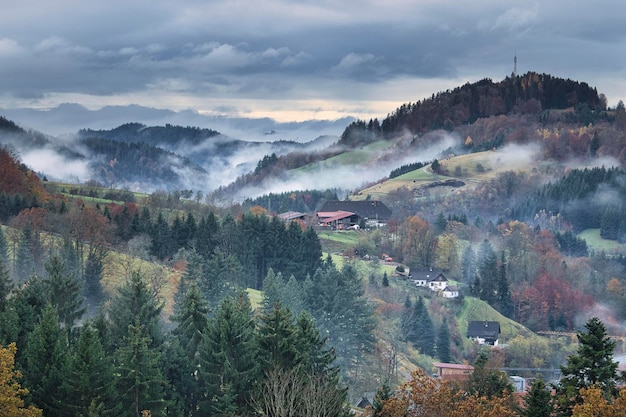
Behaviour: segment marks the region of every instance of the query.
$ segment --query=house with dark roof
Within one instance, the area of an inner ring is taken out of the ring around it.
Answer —
[[[448,279],[442,274],[444,273],[439,273],[438,275],[431,279],[428,283],[428,287],[433,291],[441,291],[445,289],[448,285]]]
[[[480,344],[486,344],[494,346],[497,346],[500,332],[500,324],[496,321],[469,321],[468,326],[467,337],[472,340],[477,342]]]
[[[391,216],[391,211],[385,204],[380,201],[351,201],[327,200],[320,208],[317,213],[318,219],[321,225],[328,224],[333,221],[342,221],[337,224],[346,228],[364,221],[368,226],[377,226],[385,223]],[[336,217],[337,216],[344,216],[330,221],[324,219]]]

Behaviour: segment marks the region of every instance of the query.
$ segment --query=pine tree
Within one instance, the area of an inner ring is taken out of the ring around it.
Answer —
[[[479,248],[477,258],[477,273],[480,278],[480,298],[492,305],[496,302],[496,295],[498,288],[498,276],[500,275],[497,266],[497,256],[490,243],[487,239],[484,239]]]
[[[298,354],[295,344],[295,328],[293,324],[293,317],[290,311],[279,304],[275,304],[272,309],[261,316],[261,323],[257,333],[259,349],[259,356],[262,372],[266,373],[275,368],[292,369],[295,365]]]
[[[186,293],[181,296],[175,306],[174,315],[170,318],[176,325],[173,331],[169,342],[165,359],[165,376],[171,386],[176,389],[167,392],[171,409],[176,407],[185,417],[194,415],[204,391],[204,383],[198,376],[201,365],[199,360],[200,352],[200,347],[209,327],[209,307],[203,295],[193,281]]]
[[[71,348],[69,362],[68,373],[65,379],[67,386],[67,393],[64,401],[74,415],[88,416],[91,409],[102,411],[110,410],[112,406],[113,371],[112,364],[105,352],[97,329],[91,324],[87,323],[81,329],[77,344]]]
[[[161,373],[161,359],[158,351],[150,348],[151,342],[150,338],[145,336],[148,332],[137,322],[128,326],[127,336],[114,356],[117,364],[115,372],[119,375],[116,379],[115,396],[117,403],[114,415],[122,417],[141,417],[144,410],[148,410],[154,416],[159,416],[166,405],[164,399],[164,390],[166,382]]]
[[[489,398],[496,397],[502,397],[506,394],[510,395],[514,391],[507,375],[499,370],[488,366],[489,353],[484,350],[479,353],[474,365],[474,369],[470,377],[468,389],[468,393],[481,397],[485,397]]]
[[[8,246],[6,238],[2,227],[0,225],[0,262],[2,262],[7,268],[9,265],[9,261],[10,261],[9,257]]]
[[[417,301],[414,308],[413,322],[415,339],[414,346],[423,354],[431,356],[434,356],[435,352],[435,348],[436,336],[433,324],[424,301],[422,297],[420,296]]]
[[[451,360],[450,345],[450,333],[447,321],[445,317],[444,317],[437,335],[437,342],[436,346],[437,350],[437,355],[440,361],[448,364]]]
[[[514,308],[513,302],[506,273],[505,253],[503,251],[501,257],[500,272],[498,278],[497,303],[498,310],[507,317],[512,317]]]
[[[203,400],[199,402],[200,415],[235,415],[229,413],[236,409],[239,415],[246,415],[255,382],[259,379],[259,358],[264,358],[263,354],[257,357],[257,340],[255,336],[255,325],[251,305],[244,290],[238,292],[236,298],[226,297],[219,306],[200,345],[200,359],[199,377],[206,385],[206,393]]]
[[[282,295],[282,290],[284,283],[281,273],[276,274],[272,268],[270,268],[263,282],[263,310],[267,312],[271,311],[276,303],[281,303]]]
[[[4,312],[6,308],[8,297],[11,292],[13,288],[12,280],[11,280],[8,268],[6,266],[5,260],[0,258],[0,313]]]
[[[19,283],[23,283],[36,273],[35,261],[30,249],[31,241],[30,235],[31,233],[29,228],[25,228],[22,233],[22,236],[18,245],[15,258],[14,275],[14,280]]]
[[[86,262],[83,276],[84,280],[84,291],[85,303],[87,307],[88,316],[92,317],[101,309],[105,302],[107,297],[102,286],[101,281],[103,273],[103,255],[99,253],[95,252],[89,254]]]
[[[389,287],[389,281],[388,276],[386,270],[383,275],[382,283],[383,287]]]
[[[592,317],[584,326],[586,330],[577,333],[579,345],[576,353],[568,358],[566,365],[561,366],[562,377],[557,387],[557,399],[560,411],[569,415],[573,406],[582,402],[580,390],[594,385],[600,388],[606,397],[615,397],[617,393],[616,384],[618,377],[617,371],[618,363],[613,361],[613,354],[616,343],[608,337],[604,323],[596,317]]]
[[[373,400],[372,409],[372,417],[388,417],[388,415],[383,413],[384,402],[388,400],[393,397],[393,392],[390,385],[389,385],[388,381],[384,381],[382,385],[377,390]]]
[[[347,373],[360,363],[364,353],[372,350],[374,343],[373,331],[375,324],[373,317],[373,309],[364,296],[364,286],[353,266],[349,264],[344,265],[341,271],[337,271],[331,260],[318,270],[311,280],[310,288],[308,288],[307,303],[308,308],[318,324],[320,331],[328,336],[328,343],[336,349],[337,355],[337,361],[343,372]]]
[[[400,334],[401,340],[408,342],[415,343],[416,341],[415,327],[413,323],[414,311],[408,293],[405,299],[404,306],[401,317],[400,326]]]
[[[553,409],[551,394],[543,380],[539,378],[532,383],[531,387],[526,396],[524,396],[524,406],[521,415],[524,417],[543,417],[550,416]]]
[[[164,338],[160,322],[160,316],[164,305],[162,300],[150,290],[147,284],[138,272],[133,272],[123,286],[118,289],[118,293],[112,300],[109,309],[109,315],[111,334],[111,341],[114,347],[119,346],[122,341],[129,336],[129,324],[133,324],[137,328],[144,332],[142,337],[150,341],[150,348],[159,347],[163,342]]]
[[[45,266],[48,275],[47,280],[49,291],[49,301],[56,309],[60,320],[69,334],[73,325],[76,320],[81,318],[85,310],[83,305],[84,299],[82,296],[82,285],[74,276],[66,273],[64,264],[59,257],[53,256]]]
[[[59,320],[56,310],[52,305],[48,305],[43,312],[41,319],[29,336],[25,354],[26,358],[25,383],[29,390],[33,401],[37,406],[41,407],[46,417],[64,416],[65,411],[63,401],[65,394],[63,390],[63,382],[67,373],[66,353],[68,346],[66,333],[59,327]]]

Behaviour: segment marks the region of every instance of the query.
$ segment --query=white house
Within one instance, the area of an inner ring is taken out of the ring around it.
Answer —
[[[459,296],[459,292],[458,287],[449,285],[444,288],[441,293],[444,298],[455,298]]]
[[[435,278],[431,279],[428,283],[428,287],[433,291],[443,291],[448,285],[448,281],[446,277],[442,274],[440,272]]]

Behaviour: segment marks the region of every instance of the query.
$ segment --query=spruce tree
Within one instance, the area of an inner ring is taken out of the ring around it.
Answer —
[[[133,272],[123,286],[118,289],[118,293],[112,300],[108,310],[109,314],[112,347],[115,348],[120,346],[125,338],[129,338],[129,324],[133,324],[136,328],[145,333],[141,336],[149,341],[149,348],[160,347],[164,340],[164,336],[161,328],[160,317],[164,305],[162,300],[151,290],[139,272]]]
[[[57,309],[57,313],[61,322],[69,334],[74,322],[82,317],[85,310],[84,303],[84,299],[82,295],[82,284],[71,274],[67,274],[65,268],[64,264],[59,257],[53,256],[45,266],[48,275],[47,279],[49,299],[51,304]]]
[[[95,252],[89,254],[86,261],[83,277],[84,279],[84,291],[85,303],[87,307],[87,312],[89,317],[94,316],[103,306],[107,298],[106,294],[101,283],[101,281],[103,274],[103,256],[100,254]]]
[[[275,304],[272,309],[261,316],[261,323],[257,333],[261,370],[264,374],[275,368],[279,368],[290,369],[294,367],[298,353],[295,344],[295,328],[293,324],[293,317],[290,311],[279,304]]]
[[[440,361],[448,364],[451,360],[450,345],[450,333],[447,321],[445,317],[444,317],[437,335],[437,342],[436,346],[437,350],[437,355]]]
[[[284,281],[282,277],[282,273],[276,274],[272,268],[270,268],[263,282],[263,310],[267,312],[271,311],[276,303],[281,303],[282,295],[282,289],[284,285]]]
[[[388,400],[393,397],[393,392],[390,385],[388,381],[384,381],[382,385],[377,390],[373,399],[372,410],[372,417],[388,417],[388,415],[384,414],[383,411],[384,402]]]
[[[34,404],[41,407],[46,417],[64,416],[66,411],[64,403],[65,393],[63,389],[63,383],[68,372],[66,351],[68,347],[66,332],[59,327],[59,318],[56,310],[51,304],[44,309],[41,319],[28,338],[28,342],[25,352],[26,359],[25,378],[25,385],[29,390]]]
[[[414,310],[408,293],[405,300],[400,322],[400,339],[406,342],[415,343],[417,339],[416,338],[414,322]]]
[[[415,304],[413,318],[413,332],[415,340],[413,344],[422,354],[434,356],[435,352],[435,348],[436,336],[433,324],[424,301],[422,297],[420,296]]]
[[[0,262],[4,263],[4,265],[8,268],[10,259],[9,258],[9,254],[7,241],[3,230],[2,226],[0,226]]]
[[[64,272],[68,274],[72,274],[80,278],[82,269],[78,255],[73,240],[68,237],[64,237],[59,256],[64,265],[65,270]]]
[[[497,301],[497,306],[499,311],[504,315],[509,318],[513,316],[514,307],[511,294],[508,280],[506,274],[506,269],[505,254],[503,250],[501,257],[500,272],[498,278]]]
[[[552,398],[549,390],[544,381],[540,378],[533,382],[528,393],[524,397],[524,406],[521,413],[522,417],[543,417],[550,416],[553,410]]]
[[[30,228],[25,228],[22,233],[22,236],[18,245],[15,258],[14,275],[14,281],[18,283],[23,283],[36,273],[35,261],[30,249],[31,242],[30,241]]]
[[[341,271],[337,271],[331,260],[325,262],[324,266],[318,270],[311,280],[311,285],[308,289],[307,304],[309,310],[318,324],[320,331],[328,336],[328,343],[336,349],[337,355],[337,361],[345,374],[349,373],[362,357],[364,353],[372,350],[374,343],[373,330],[375,326],[372,307],[365,298],[364,287],[354,267],[349,264],[344,265]]]
[[[0,258],[0,313],[4,312],[6,308],[8,297],[11,292],[13,288],[12,280],[11,280],[8,268],[6,265],[5,260]]]
[[[586,322],[584,330],[577,333],[579,344],[577,352],[568,358],[566,365],[561,366],[562,377],[557,386],[557,401],[560,411],[569,415],[573,406],[582,402],[580,390],[592,386],[598,386],[606,397],[615,397],[617,393],[616,384],[619,378],[617,373],[618,363],[613,361],[613,354],[616,344],[607,334],[606,329],[602,321],[595,316]]]
[[[104,348],[98,330],[91,323],[87,323],[81,329],[77,344],[71,347],[68,371],[65,379],[67,386],[66,403],[73,415],[88,416],[91,409],[103,414],[111,409],[113,405],[112,401],[113,387],[112,381],[114,380],[112,364],[109,357],[105,353]]]
[[[204,395],[203,382],[199,377],[200,361],[200,347],[209,327],[209,307],[203,295],[193,281],[186,293],[181,296],[174,308],[174,314],[170,319],[176,324],[168,344],[165,360],[165,375],[170,385],[175,389],[167,391],[170,407],[176,409],[185,416],[195,415],[200,398]]]
[[[498,288],[498,282],[499,272],[497,266],[497,256],[492,246],[488,240],[484,239],[479,248],[477,258],[477,274],[480,279],[480,298],[492,305],[497,301],[496,295]]]
[[[388,276],[386,270],[383,275],[382,282],[383,287],[389,287],[390,283],[389,282]]]
[[[200,345],[199,358],[200,363],[199,378],[206,386],[206,393],[199,402],[200,415],[232,415],[233,410],[237,410],[239,415],[247,415],[250,399],[256,382],[259,378],[259,368],[263,355],[257,356],[257,340],[255,336],[255,326],[251,305],[244,290],[237,292],[236,298],[226,297],[219,306]]]
[[[158,350],[150,348],[151,342],[150,338],[146,336],[149,332],[143,328],[143,324],[137,323],[128,325],[127,334],[115,355],[116,364],[115,371],[118,376],[115,380],[115,396],[117,403],[114,413],[120,417],[140,417],[145,410],[149,411],[152,416],[160,416],[165,407],[164,395],[166,382],[161,372],[161,359]]]
[[[492,398],[493,397],[501,397],[506,394],[510,395],[513,391],[513,387],[509,380],[508,376],[503,372],[497,369],[490,367],[488,363],[489,355],[488,351],[481,350],[474,364],[474,369],[470,377],[468,389],[468,393],[482,397]]]

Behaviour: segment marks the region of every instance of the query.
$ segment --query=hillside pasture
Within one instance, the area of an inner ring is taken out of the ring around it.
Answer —
[[[602,251],[612,253],[618,253],[622,254],[626,253],[626,244],[622,244],[614,240],[603,239],[600,235],[600,229],[587,229],[578,234],[578,237],[585,240],[590,250],[598,251]]]
[[[419,195],[418,189],[439,181],[458,179],[466,183],[465,187],[470,187],[474,184],[488,181],[507,171],[524,171],[528,172],[541,167],[541,161],[534,157],[535,153],[531,151],[517,151],[506,148],[461,155],[439,160],[442,170],[446,175],[433,174],[431,164],[418,169],[379,183],[361,190],[350,198],[354,200],[362,200],[369,198],[378,200],[383,198],[389,193],[404,187]],[[438,189],[429,189],[429,193],[446,193],[455,189],[450,187],[438,187]]]
[[[322,161],[315,162],[290,171],[293,175],[306,174],[310,174],[322,170],[343,167],[365,166],[371,161],[378,157],[394,144],[389,141],[377,141],[361,148],[356,149],[344,152],[338,155],[333,156]]]

